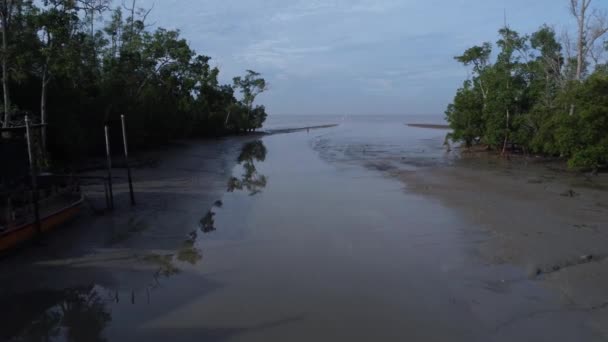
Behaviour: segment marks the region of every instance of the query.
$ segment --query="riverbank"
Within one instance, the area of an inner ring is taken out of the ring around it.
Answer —
[[[83,177],[81,187],[86,199],[78,219],[44,238],[43,243],[18,250],[5,258],[0,268],[18,269],[16,272],[5,270],[0,277],[0,293],[8,293],[41,287],[58,290],[74,287],[83,283],[93,283],[115,288],[117,284],[130,289],[146,287],[153,279],[155,272],[168,265],[159,263],[158,257],[173,254],[182,248],[192,232],[199,228],[192,222],[200,222],[224,195],[244,145],[272,135],[332,127],[334,125],[321,125],[277,130],[213,139],[177,141],[156,150],[149,150],[134,154],[131,162],[136,205],[131,207],[126,170],[119,155],[113,162],[113,179],[114,211],[107,210],[103,179],[108,176],[103,159],[90,164],[78,175]],[[56,272],[63,275],[59,278],[51,275]],[[36,275],[36,281],[31,278],[30,273]]]
[[[137,207],[130,207],[124,178],[116,183],[116,209],[111,213],[90,213],[44,240],[44,244],[17,253],[0,264],[0,301],[4,307],[0,339],[24,340],[57,332],[58,337],[78,335],[84,340],[194,341],[260,341],[309,340],[524,341],[604,341],[589,326],[601,309],[578,307],[559,298],[560,291],[550,291],[541,279],[555,273],[532,275],[514,261],[489,257],[481,248],[492,243],[494,233],[462,209],[423,190],[430,180],[398,178],[412,173],[422,177],[432,172],[460,167],[461,159],[445,151],[443,130],[407,128],[400,118],[356,118],[329,129],[263,136],[262,140],[251,136],[215,141],[186,142],[159,152],[158,164],[134,171]],[[103,188],[93,184],[84,186],[89,193],[97,187],[97,201],[103,204]],[[576,199],[579,191],[562,191]],[[83,318],[72,326],[70,317]],[[491,163],[488,171],[503,169]],[[116,176],[124,176],[123,170],[114,170]]]
[[[223,142],[232,140],[237,141],[248,141],[252,139],[260,139],[264,137],[279,134],[285,134],[335,127],[339,124],[323,124],[321,125],[313,125],[285,128],[274,128],[213,138],[192,139],[173,141],[157,147],[138,151],[132,151],[129,163],[130,167],[138,169],[153,168],[159,163],[159,157],[167,153],[173,153],[182,147],[186,148],[194,144],[212,144],[217,143],[221,146]],[[93,157],[72,163],[68,169],[71,172],[75,172],[84,175],[91,175],[92,172],[100,176],[106,176],[99,173],[106,170],[107,166],[107,160],[105,156],[101,157]],[[126,164],[122,154],[113,156],[112,164],[113,168],[122,169],[126,168]]]
[[[531,279],[537,280],[558,292],[569,310],[590,312],[593,318],[592,324],[608,338],[608,247],[608,174],[592,176],[565,171],[548,163],[538,162],[524,158],[508,161],[489,155],[463,154],[449,165],[412,170],[393,170],[389,173],[403,182],[407,191],[425,195],[437,199],[446,206],[456,209],[464,219],[469,221],[472,227],[482,227],[489,238],[479,242],[478,249],[488,262],[494,264],[514,264],[524,268]]]

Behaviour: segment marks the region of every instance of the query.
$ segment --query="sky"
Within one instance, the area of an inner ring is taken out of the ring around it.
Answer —
[[[529,33],[546,23],[560,32],[573,25],[567,7],[569,0],[138,0],[138,7],[154,7],[147,21],[161,27],[181,30],[183,36],[198,53],[212,57],[212,64],[220,67],[222,81],[228,83],[235,76],[244,74],[247,68],[262,73],[269,84],[269,90],[256,100],[265,106],[271,115],[316,114],[380,114],[441,115],[468,74],[467,70],[452,59],[469,47],[487,41],[496,42],[498,29],[504,24],[505,13],[510,27],[522,33]],[[607,8],[607,0],[595,0],[595,5]]]

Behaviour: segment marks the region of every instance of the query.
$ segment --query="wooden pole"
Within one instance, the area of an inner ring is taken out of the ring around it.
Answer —
[[[127,170],[129,189],[130,193],[131,205],[134,206],[136,205],[132,181],[131,171],[129,163],[128,150],[128,146],[126,130],[125,117],[124,115],[121,115],[121,119],[122,131],[124,151],[125,161],[126,166]]]
[[[107,162],[108,182],[109,191],[110,203],[110,210],[114,209],[113,195],[112,180],[112,165],[110,149],[109,134],[109,129],[107,124],[104,128],[105,134],[106,154],[107,158]]]
[[[26,136],[27,145],[31,180],[30,178],[32,193],[32,197],[34,209],[36,232],[38,235],[41,233],[41,229],[38,198],[37,177],[34,158],[33,155],[31,137],[30,126],[30,122],[28,116],[25,116]]]
[[[103,183],[105,199],[106,201],[106,206],[109,210],[110,206],[109,191],[108,186],[106,181],[103,182]]]

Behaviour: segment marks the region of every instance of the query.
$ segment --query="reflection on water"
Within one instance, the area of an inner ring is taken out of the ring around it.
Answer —
[[[184,267],[197,264],[203,260],[203,254],[198,240],[204,234],[216,231],[214,216],[223,205],[222,201],[217,200],[214,205],[199,221],[199,227],[190,233],[177,249],[165,252],[157,251],[131,256],[138,263],[143,263],[153,279],[142,287],[138,286],[128,289],[102,287],[98,285],[90,285],[62,290],[47,288],[30,290],[21,294],[0,295],[0,341],[107,341],[103,334],[112,320],[112,308],[126,304],[151,303],[152,294],[162,289],[161,284],[168,278],[181,273]],[[256,170],[256,164],[266,159],[267,150],[261,140],[245,144],[238,158],[238,162],[243,171],[237,169],[236,174],[242,173],[239,178],[234,177],[229,181],[228,192],[242,191],[252,196],[261,192],[267,184],[267,178]],[[111,243],[123,242],[148,229],[149,225],[142,219],[130,218],[125,226],[119,226],[111,235]],[[256,326],[228,329],[225,333],[229,335],[236,332],[270,328],[284,321],[270,322]]]
[[[442,138],[435,131],[415,130],[401,124],[387,125],[381,124],[359,125],[355,123],[324,131],[268,136],[263,141],[246,145],[238,159],[239,166],[225,196],[208,211],[215,197],[209,196],[203,201],[189,193],[183,197],[192,204],[171,212],[171,220],[151,223],[145,234],[138,234],[145,226],[135,219],[117,228],[133,233],[120,250],[109,249],[57,263],[50,260],[17,268],[15,276],[7,269],[0,285],[0,340],[117,341],[288,341],[292,340],[363,341],[411,340],[416,341],[489,341],[550,340],[591,341],[578,330],[585,322],[577,311],[564,311],[545,290],[508,265],[489,265],[472,253],[482,239],[466,221],[439,203],[402,190],[402,184],[369,169],[391,171],[392,163],[418,166],[443,161]],[[71,288],[65,291],[37,290],[41,288]],[[75,285],[99,284],[74,290]],[[426,141],[427,136],[435,138],[435,146]]]
[[[127,221],[127,223],[124,227],[120,227],[112,226],[113,231],[110,240],[112,244],[123,242],[134,236],[134,235],[145,231],[151,227],[142,219],[139,219],[132,217]]]
[[[229,180],[228,187],[228,192],[241,191],[248,191],[251,196],[260,193],[263,188],[267,185],[267,180],[266,176],[259,174],[256,168],[255,162],[262,162],[266,159],[267,150],[261,140],[245,144],[238,158],[238,162],[244,171],[240,178],[233,177]],[[169,277],[179,273],[180,269],[176,262],[188,263],[194,265],[201,261],[203,257],[202,252],[197,246],[196,241],[198,237],[198,230],[194,230],[189,235],[189,237],[175,253],[165,254],[158,254],[154,253],[147,255],[142,259],[145,262],[159,267],[154,276],[155,282],[157,285],[160,277]],[[214,216],[217,214],[212,210],[222,208],[223,202],[219,200],[214,203],[214,209],[208,211],[199,221],[199,227],[202,232],[206,234],[216,231]]]
[[[158,270],[154,273],[155,284],[158,285],[159,277],[168,277],[177,274],[181,271],[175,261],[195,265],[203,259],[202,252],[196,245],[196,241],[199,235],[196,230],[189,234],[189,238],[183,242],[182,246],[175,253],[165,254],[163,255],[154,253],[144,256],[143,261],[158,267]]]
[[[228,188],[228,192],[241,191],[248,191],[251,196],[260,193],[267,183],[266,176],[259,174],[256,168],[255,162],[262,162],[266,159],[267,150],[261,140],[245,144],[238,158],[238,162],[244,171],[240,178],[232,177],[229,181]],[[203,259],[202,251],[197,246],[196,241],[199,236],[198,230],[194,230],[189,235],[188,239],[184,241],[181,247],[174,253],[162,254],[152,253],[143,257],[143,261],[158,268],[154,275],[155,285],[150,288],[154,288],[158,286],[160,277],[168,277],[180,273],[179,262],[194,265]],[[223,202],[219,200],[214,203],[214,208],[208,211],[199,221],[199,225],[200,231],[206,234],[216,231],[215,222],[215,210],[222,207]]]
[[[209,210],[205,216],[201,219],[199,223],[202,231],[205,233],[209,233],[215,231],[216,229],[214,226],[215,221],[214,220],[215,213],[210,210]]]
[[[89,341],[96,342],[106,341],[102,334],[112,319],[110,305],[121,302],[121,296],[118,291],[92,285],[62,290],[38,290],[17,295],[0,297],[0,304],[2,308],[0,312],[0,341],[6,341]],[[141,257],[142,262],[157,267],[153,275],[153,282],[146,287],[144,295],[149,305],[152,292],[161,286],[161,278],[168,278],[181,272],[180,263],[194,265],[201,261],[203,257],[200,249],[196,247],[197,231],[193,231],[178,250],[174,253],[163,254],[151,253]],[[126,300],[136,305],[136,289],[126,293]]]
[[[190,234],[191,238],[185,241],[182,246],[178,251],[177,256],[177,260],[182,262],[186,262],[192,265],[194,265],[202,260],[202,251],[194,245],[197,238],[197,233],[198,232],[194,231]]]
[[[2,300],[3,306],[0,315],[4,332],[1,338],[14,341],[47,341],[60,338],[67,341],[105,341],[101,334],[111,320],[111,316],[104,304],[103,300],[93,286],[79,288],[68,289],[61,291],[54,291],[50,290],[14,296]]]
[[[158,267],[158,269],[155,273],[155,281],[158,281],[158,277],[162,276],[167,277],[180,273],[180,269],[174,264],[175,254],[164,254],[164,255],[153,253],[147,255],[143,257],[143,261],[147,263]]]
[[[267,184],[267,180],[266,176],[259,174],[257,171],[254,161],[262,162],[266,159],[267,150],[262,141],[259,140],[245,145],[238,159],[239,164],[241,165],[244,171],[240,179],[236,177],[232,177],[228,183],[228,192],[234,192],[235,190],[244,191],[248,191],[251,196],[258,194]]]

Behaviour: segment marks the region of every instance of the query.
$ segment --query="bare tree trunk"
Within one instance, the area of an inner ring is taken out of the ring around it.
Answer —
[[[136,0],[134,0],[132,1],[131,14],[130,33],[130,39],[131,43],[133,41],[134,31],[135,13]]]
[[[587,48],[587,44],[593,44],[593,42],[587,42],[587,33],[588,29],[587,24],[587,13],[592,0],[570,0],[570,12],[576,18],[578,31],[577,34],[577,65],[575,79],[579,82],[582,78],[583,69],[588,50]]]
[[[577,58],[576,81],[580,81],[582,77],[582,72],[584,60],[584,35],[585,15],[583,11],[578,19],[578,26],[577,49]]]
[[[129,32],[128,41],[130,44],[133,40],[134,33],[135,29],[135,25],[136,5],[136,0],[132,0],[131,5],[131,7],[127,7],[123,2],[123,8],[129,12],[131,17],[127,19],[131,22],[128,22],[129,26]]]
[[[570,11],[577,21],[577,29],[578,29],[576,46],[577,52],[577,61],[575,79],[577,81],[582,81],[584,68],[589,54],[593,49],[597,40],[601,38],[608,30],[606,19],[606,15],[600,12],[595,11],[589,12],[589,8],[592,0],[570,0]],[[574,115],[575,109],[575,105],[571,103],[569,115]]]

